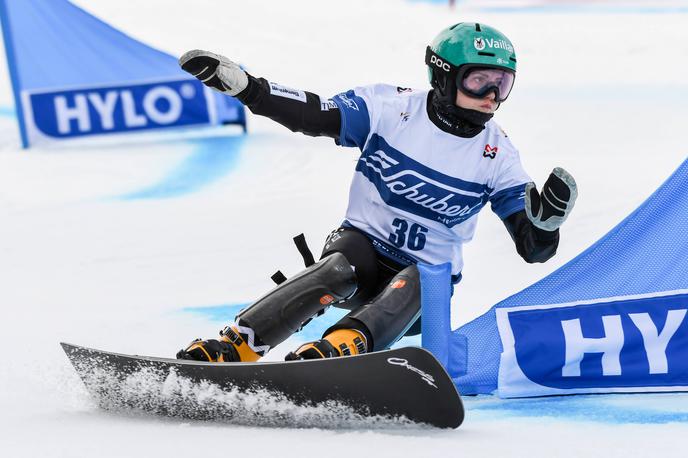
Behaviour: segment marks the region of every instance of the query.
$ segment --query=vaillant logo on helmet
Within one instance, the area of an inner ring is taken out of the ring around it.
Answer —
[[[485,42],[483,38],[481,37],[476,37],[474,40],[474,47],[479,51],[485,49]]]
[[[430,59],[431,64],[436,66],[442,69],[446,72],[449,72],[451,68],[449,64],[445,62],[441,59],[436,56],[437,55],[432,55]]]
[[[498,40],[488,38],[478,37],[474,39],[474,47],[479,51],[483,50],[487,47],[494,49],[504,49],[509,52],[513,52],[513,46],[507,41],[502,39]]]

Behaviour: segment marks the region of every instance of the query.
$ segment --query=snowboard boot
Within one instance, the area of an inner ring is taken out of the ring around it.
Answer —
[[[344,356],[359,355],[367,352],[366,338],[364,334],[354,329],[338,329],[326,335],[323,339],[301,345],[295,352],[290,352],[284,359],[288,361],[297,360],[327,358]]]
[[[183,359],[213,362],[252,362],[256,361],[261,357],[256,352],[252,350],[244,339],[239,334],[233,326],[228,326],[220,331],[220,340],[210,339],[206,340],[196,339],[185,349],[180,351],[176,354],[177,359]]]

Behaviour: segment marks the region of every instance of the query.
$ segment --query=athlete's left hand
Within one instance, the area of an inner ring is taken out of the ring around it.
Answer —
[[[528,217],[535,226],[546,231],[553,231],[559,228],[568,217],[574,206],[578,194],[576,182],[572,176],[562,168],[557,167],[552,171],[539,194],[534,183],[527,183],[525,190],[525,210]]]

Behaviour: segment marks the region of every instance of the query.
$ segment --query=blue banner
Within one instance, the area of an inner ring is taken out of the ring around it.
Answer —
[[[225,95],[204,90],[200,82],[180,69],[176,58],[133,39],[66,0],[37,1],[15,0],[0,0],[0,16],[9,69],[14,93],[23,146],[27,147],[38,142],[49,142],[83,136],[196,125],[237,124],[246,129],[245,109],[239,101]]]
[[[74,90],[62,90],[46,92],[26,93],[25,98],[28,99],[27,122],[30,138],[35,140],[40,135],[56,138],[64,138],[107,133],[132,131],[144,129],[185,126],[211,123],[211,117],[203,85],[198,81],[179,80],[144,84],[82,88]]]
[[[688,389],[688,360],[685,356],[688,345],[688,294],[682,291],[557,305],[512,307],[497,309],[497,322],[503,346],[499,377],[499,396],[509,397],[590,392],[631,391],[656,391],[659,386],[669,389]]]

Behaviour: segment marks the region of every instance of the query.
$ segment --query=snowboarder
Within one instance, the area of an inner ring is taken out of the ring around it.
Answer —
[[[559,228],[571,212],[577,196],[576,182],[563,168],[554,168],[540,193],[522,167],[518,152],[507,136],[491,118],[510,93],[515,80],[516,58],[512,42],[496,29],[479,23],[460,23],[443,30],[427,48],[425,60],[432,90],[418,90],[381,84],[359,87],[339,94],[330,99],[254,77],[223,56],[200,50],[189,51],[180,58],[180,66],[211,88],[238,99],[255,114],[268,117],[296,132],[333,138],[338,145],[360,149],[344,223],[328,236],[320,260],[270,291],[238,314],[234,322],[221,331],[219,339],[196,340],[177,354],[177,358],[210,361],[255,361],[296,332],[307,322],[332,304],[352,311],[325,332],[322,339],[304,344],[288,355],[286,359],[308,359],[353,355],[385,349],[405,334],[419,333],[420,283],[417,262],[435,264],[451,262],[453,283],[461,279],[463,243],[470,241],[475,230],[478,212],[489,202],[506,227],[520,256],[527,262],[545,262],[555,254],[559,241]]]

